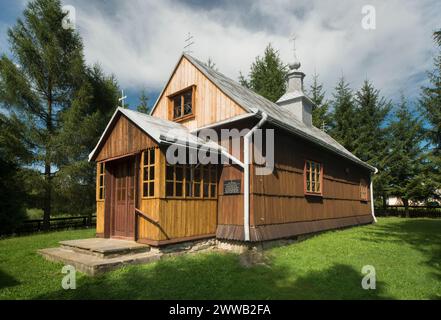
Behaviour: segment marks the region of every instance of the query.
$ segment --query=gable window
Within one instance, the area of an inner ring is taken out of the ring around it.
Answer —
[[[98,164],[97,181],[97,190],[98,188],[97,196],[97,200],[104,200],[105,198],[105,184],[104,186],[105,180],[105,166],[104,162],[102,162]]]
[[[142,198],[153,197],[155,194],[155,188],[154,190],[155,184],[155,148],[151,148],[143,152],[142,167]]]
[[[366,180],[362,179],[360,181],[360,197],[361,201],[368,201],[368,186],[366,182]]]
[[[182,165],[178,164],[174,165],[166,164],[166,197],[173,197],[196,198],[216,198],[217,194],[217,170],[215,165]]]
[[[195,86],[190,86],[192,87],[187,88],[169,96],[171,104],[171,119],[175,121],[183,120],[194,117],[194,102]]]
[[[323,167],[321,163],[309,160],[306,159],[304,169],[304,186],[305,194],[314,195],[322,195]]]

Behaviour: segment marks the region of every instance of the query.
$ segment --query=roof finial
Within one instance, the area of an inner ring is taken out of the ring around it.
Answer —
[[[290,39],[293,43],[293,62],[289,64],[289,68],[292,70],[297,70],[300,68],[301,64],[297,56],[296,51],[296,42],[297,36],[294,34],[293,33]]]
[[[193,35],[189,32],[186,39],[185,40],[184,53],[190,54],[193,52],[189,49],[191,49],[191,47],[194,43],[193,39],[194,39]]]

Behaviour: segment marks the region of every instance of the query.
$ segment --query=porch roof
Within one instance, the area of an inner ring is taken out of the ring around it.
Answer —
[[[223,148],[218,144],[212,141],[204,141],[193,134],[184,126],[178,123],[165,120],[142,113],[128,109],[117,107],[117,108],[95,147],[88,157],[89,161],[94,160],[105,141],[105,137],[110,133],[114,124],[117,120],[117,115],[121,114],[125,116],[139,128],[151,137],[157,144],[175,144],[182,145],[210,150],[218,152],[222,152]]]

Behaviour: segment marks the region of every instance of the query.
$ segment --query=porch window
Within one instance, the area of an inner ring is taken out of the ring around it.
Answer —
[[[305,194],[312,195],[322,195],[322,183],[323,179],[322,175],[323,173],[323,168],[321,163],[309,160],[306,159],[304,169],[304,186]]]
[[[362,179],[360,181],[360,197],[361,201],[368,201],[368,186],[366,182],[366,180]]]
[[[180,91],[170,96],[169,97],[171,105],[171,119],[177,121],[183,120],[194,117],[194,101],[195,85]]]
[[[217,171],[216,166],[208,165],[174,165],[166,164],[166,197],[201,198],[216,198],[217,194]]]
[[[105,198],[105,184],[104,186],[105,178],[105,164],[106,163],[102,162],[98,164],[98,188],[98,195],[97,200],[104,200]]]
[[[151,197],[155,195],[155,157],[155,148],[151,148],[143,152],[142,167],[142,195],[144,198]]]

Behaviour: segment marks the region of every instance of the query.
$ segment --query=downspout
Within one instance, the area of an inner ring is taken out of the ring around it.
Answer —
[[[249,168],[250,162],[250,154],[249,150],[250,140],[255,131],[261,127],[266,121],[268,117],[266,113],[262,112],[262,118],[257,125],[252,128],[244,137],[244,241],[250,241],[250,220],[249,204],[250,187],[249,182],[250,166]]]
[[[374,205],[373,188],[373,174],[374,175],[378,173],[378,169],[376,167],[374,173],[374,174],[371,173],[370,182],[370,191],[371,209],[371,213],[375,223],[377,222],[377,218],[375,216]]]

